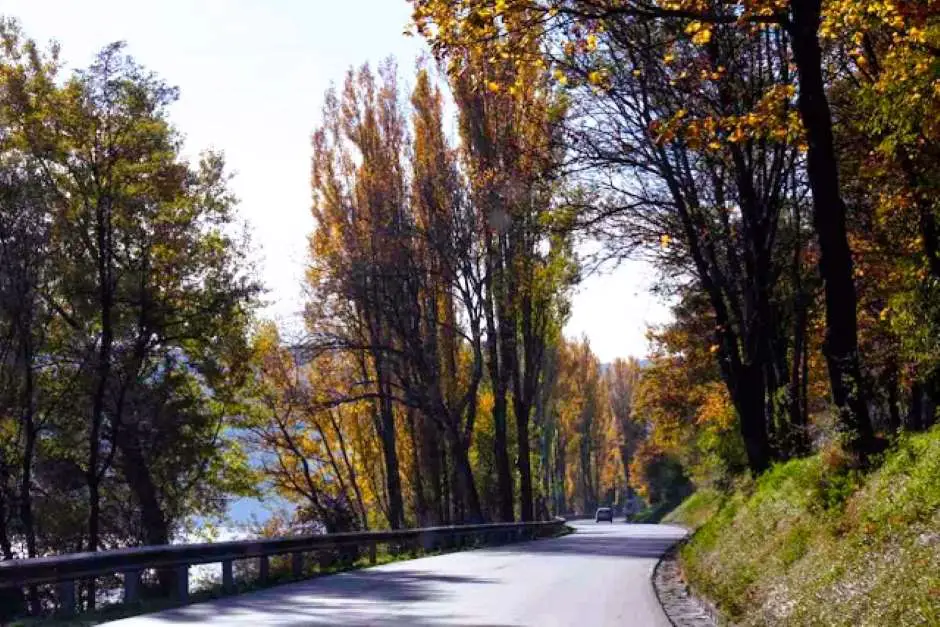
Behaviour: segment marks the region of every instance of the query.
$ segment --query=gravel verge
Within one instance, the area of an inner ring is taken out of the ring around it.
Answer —
[[[676,627],[715,627],[720,624],[717,618],[717,613],[710,605],[696,597],[689,588],[682,575],[677,558],[677,552],[681,542],[665,553],[655,568],[653,575],[653,584],[658,599],[671,623]]]

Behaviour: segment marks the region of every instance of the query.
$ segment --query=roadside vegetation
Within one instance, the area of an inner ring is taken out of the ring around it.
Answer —
[[[673,517],[703,526],[682,557],[698,586],[734,616],[756,623],[936,618],[936,504],[934,488],[940,384],[940,26],[936,10],[918,0],[864,0],[720,2],[705,0],[412,0],[411,35],[425,39],[432,53],[412,74],[390,61],[354,69],[325,94],[311,144],[311,214],[302,317],[290,333],[262,317],[262,292],[221,153],[188,160],[169,112],[180,93],[128,57],[122,44],[107,45],[85,71],[68,71],[57,45],[37,46],[10,16],[0,19],[0,555],[5,560],[171,542],[197,520],[220,519],[232,497],[273,495],[294,506],[289,517],[269,519],[258,533],[333,532],[537,518],[627,503],[635,494],[650,506],[637,519],[653,521],[698,489]],[[587,341],[564,337],[575,287],[590,270],[638,256],[654,266],[673,319],[648,330],[649,356],[602,364]],[[57,602],[50,587],[0,591],[0,618],[51,613]],[[93,610],[110,592],[86,580],[78,592],[81,610]],[[174,574],[161,572],[159,587],[172,590]],[[864,559],[873,546],[884,561]]]
[[[679,554],[682,569],[694,590],[716,603],[720,611],[735,624],[750,625],[802,624],[809,625],[940,625],[940,437],[940,427],[927,433],[902,438],[886,455],[884,462],[876,471],[861,474],[846,467],[842,457],[827,452],[777,465],[755,481],[745,480],[726,493],[706,489],[689,498],[665,520],[698,529]]]

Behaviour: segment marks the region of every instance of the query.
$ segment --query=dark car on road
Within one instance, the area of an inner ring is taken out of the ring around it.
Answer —
[[[613,522],[613,512],[612,508],[606,507],[601,507],[596,510],[595,519],[596,522],[604,521]]]

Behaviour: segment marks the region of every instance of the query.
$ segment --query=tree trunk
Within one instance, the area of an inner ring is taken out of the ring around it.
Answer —
[[[476,524],[483,522],[482,510],[478,493],[469,460],[467,447],[460,436],[459,432],[452,432],[451,437],[451,445],[454,469],[455,482],[459,489],[461,503],[465,522]]]
[[[87,551],[96,552],[99,546],[100,500],[100,478],[103,474],[100,465],[100,448],[101,430],[104,419],[106,398],[111,372],[112,349],[114,338],[112,319],[114,303],[112,258],[113,250],[113,229],[109,202],[100,200],[96,209],[96,228],[99,313],[101,320],[101,333],[96,365],[97,379],[92,401],[92,412],[88,438],[89,446],[88,466],[86,476],[89,494]],[[95,579],[89,579],[86,585],[88,610],[94,609],[96,602]]]
[[[23,457],[21,463],[21,479],[19,493],[21,522],[26,543],[27,557],[32,558],[37,557],[36,533],[32,505],[32,473],[37,433],[35,422],[35,383],[33,370],[32,315],[27,315],[23,330],[23,348],[22,361],[24,381],[22,407],[23,405],[22,427],[24,435]],[[29,611],[34,615],[39,615],[41,611],[41,602],[37,586],[31,585],[28,591]],[[32,307],[28,302],[25,307]]]
[[[414,496],[417,522],[418,527],[430,526],[432,518],[425,494],[425,483],[422,476],[422,453],[423,445],[419,442],[418,425],[415,416],[415,411],[411,408],[406,409],[406,415],[412,447],[412,456],[411,454],[413,492]]]
[[[529,424],[530,406],[524,399],[514,395],[515,399],[516,427],[518,456],[517,461],[517,467],[520,477],[520,517],[522,521],[533,521],[533,496],[530,457]]]
[[[794,455],[806,455],[809,451],[809,443],[807,437],[808,418],[803,414],[803,408],[801,380],[801,368],[804,358],[804,353],[807,349],[805,340],[807,320],[806,307],[803,296],[799,294],[797,298],[794,325],[794,339],[792,351],[791,369],[789,387],[789,412],[794,440],[792,446]]]
[[[926,397],[924,404],[925,409],[922,421],[922,428],[926,430],[933,426],[936,422],[937,416],[938,399],[940,399],[940,370],[935,370],[929,374],[924,388]]]
[[[443,470],[439,476],[440,480],[441,500],[441,522],[446,525],[453,524],[454,520],[452,516],[452,504],[454,497],[450,488],[449,483],[446,479]],[[441,446],[439,452],[439,467],[446,470],[448,467],[447,450],[447,446]]]
[[[897,364],[892,361],[889,365],[885,383],[888,394],[888,404],[889,428],[892,433],[897,433],[901,426],[900,405],[899,375],[898,371]]]
[[[391,529],[400,529],[404,522],[404,511],[397,453],[396,442],[394,409],[390,398],[386,395],[381,402],[382,438],[383,452],[385,461],[387,486],[389,501],[389,523]]]
[[[909,431],[921,431],[923,424],[923,402],[924,398],[923,385],[919,382],[915,382],[911,387],[911,400],[905,423],[905,429]]]
[[[507,413],[508,373],[505,358],[500,360],[499,342],[502,330],[497,328],[495,310],[498,297],[498,290],[494,290],[494,282],[500,283],[499,276],[494,276],[488,280],[488,299],[484,304],[487,333],[488,368],[494,397],[493,413],[494,427],[494,458],[496,467],[498,519],[503,522],[512,522],[514,518],[513,496],[514,488],[509,459],[507,437]],[[491,274],[499,272],[496,268],[500,262],[495,257],[491,241],[487,247],[488,262]]]
[[[813,220],[820,247],[820,274],[824,282],[826,311],[826,329],[825,351],[833,400],[839,411],[840,421],[850,449],[864,462],[876,446],[866,401],[858,351],[856,297],[853,275],[853,262],[846,232],[846,210],[840,191],[830,109],[825,90],[818,33],[821,7],[821,0],[793,0],[790,31],[794,56],[799,76],[799,97],[798,106],[808,142],[807,171],[814,204]]]
[[[517,463],[520,476],[520,519],[527,522],[534,520],[534,509],[530,452],[531,446],[529,434],[529,424],[534,399],[537,393],[537,385],[541,364],[538,348],[539,338],[532,310],[533,306],[531,294],[527,290],[520,303],[523,356],[521,363],[517,356],[513,363],[515,367],[513,396],[515,406],[518,456]]]
[[[121,429],[118,441],[122,459],[122,471],[129,487],[134,496],[140,511],[144,545],[170,545],[169,526],[161,506],[158,492],[151,475],[147,461],[144,457],[138,435],[131,427],[125,426]],[[175,569],[157,569],[161,596],[169,596],[174,591],[177,579]]]
[[[741,371],[736,377],[732,400],[741,420],[741,433],[744,441],[749,467],[755,475],[769,468],[771,459],[771,452],[764,419],[765,403],[765,384],[761,364],[750,364],[741,367]]]

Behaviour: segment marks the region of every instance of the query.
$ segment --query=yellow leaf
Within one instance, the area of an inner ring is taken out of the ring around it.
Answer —
[[[697,32],[692,38],[692,42],[697,45],[704,45],[710,42],[712,35],[711,29],[706,28]]]

